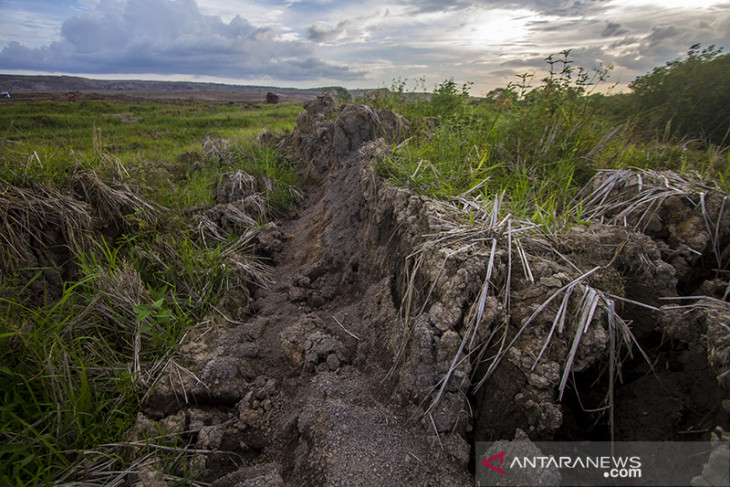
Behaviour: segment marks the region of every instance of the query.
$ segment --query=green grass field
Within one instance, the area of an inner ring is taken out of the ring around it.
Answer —
[[[109,165],[109,159],[134,173],[140,182],[148,184],[161,204],[183,207],[193,201],[206,201],[199,186],[204,184],[205,174],[191,175],[189,164],[204,158],[204,141],[225,140],[228,148],[240,152],[263,128],[274,134],[281,134],[293,128],[301,105],[245,105],[221,104],[176,106],[158,103],[133,104],[99,101],[84,101],[76,103],[40,102],[36,103],[0,103],[0,129],[3,133],[0,145],[0,178],[10,183],[20,183],[24,180],[49,181],[64,185],[70,176],[69,166],[99,170]],[[176,195],[167,194],[159,179],[170,176],[191,180],[177,189]],[[170,174],[159,174],[161,166]]]
[[[110,444],[121,442],[134,420],[140,402],[168,362],[174,359],[174,349],[189,327],[211,310],[224,294],[246,304],[250,286],[265,279],[265,267],[251,257],[250,242],[270,214],[287,206],[298,184],[296,172],[273,145],[256,141],[262,129],[282,136],[294,127],[301,105],[261,105],[205,104],[178,106],[159,103],[133,104],[99,101],[68,103],[10,101],[0,104],[0,234],[2,241],[0,264],[0,485],[44,485],[84,477],[103,486],[108,479],[103,473],[130,464]],[[195,214],[216,204],[214,192],[223,174],[244,174],[240,170],[266,180],[259,203],[263,208],[258,221],[248,222],[238,234],[220,232],[213,222]],[[170,465],[178,461],[170,454]]]

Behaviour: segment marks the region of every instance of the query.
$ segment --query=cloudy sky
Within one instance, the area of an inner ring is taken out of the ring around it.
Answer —
[[[166,79],[302,87],[339,85],[357,89],[390,86],[395,79],[426,79],[425,88],[429,90],[444,79],[475,82],[471,92],[477,96],[516,80],[519,73],[545,74],[545,56],[571,48],[574,62],[589,69],[601,64],[614,66],[610,80],[621,87],[658,65],[681,56],[694,43],[730,48],[730,0],[315,0],[0,0],[0,73],[35,74],[70,74],[105,79]]]

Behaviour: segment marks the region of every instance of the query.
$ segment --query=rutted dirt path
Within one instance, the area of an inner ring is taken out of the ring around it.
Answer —
[[[727,304],[718,298],[703,307],[668,308],[660,298],[675,298],[682,284],[721,294],[728,282],[697,272],[705,246],[715,248],[719,265],[724,265],[722,250],[730,241],[730,210],[725,214],[723,195],[708,195],[706,216],[717,224],[707,241],[695,236],[708,223],[692,213],[691,196],[681,195],[653,213],[654,234],[610,223],[610,218],[632,220],[618,202],[590,226],[573,228],[556,237],[508,224],[483,209],[482,224],[466,231],[458,226],[454,208],[385,183],[374,174],[376,162],[388,152],[386,143],[401,139],[407,122],[395,114],[349,104],[337,110],[330,96],[309,103],[286,147],[293,157],[303,161],[305,196],[289,219],[267,226],[258,237],[259,250],[271,263],[271,286],[256,290],[250,307],[226,301],[208,323],[197,326],[180,349],[181,357],[169,368],[168,381],[160,383],[129,439],[138,440],[160,429],[188,441],[198,479],[216,486],[298,485],[473,485],[473,442],[528,436],[535,439],[608,439],[605,416],[581,412],[576,389],[587,407],[599,409],[609,403],[606,367],[614,353],[625,362],[625,383],[615,394],[616,430],[625,439],[677,439],[683,429],[708,435],[716,425],[728,429],[727,373],[730,351]],[[625,181],[606,190],[603,202],[629,201],[643,189]],[[656,374],[642,360],[625,358],[637,341],[645,345]],[[153,467],[140,478],[144,486],[162,481]]]
[[[199,478],[217,485],[464,485],[472,482],[467,469],[471,450],[459,435],[439,438],[432,429],[423,427],[408,400],[394,401],[392,381],[385,380],[401,337],[391,274],[395,263],[403,264],[403,256],[383,254],[380,265],[368,259],[374,252],[368,239],[380,239],[397,224],[391,220],[371,234],[375,217],[365,205],[366,194],[375,194],[374,187],[362,191],[372,169],[363,166],[363,158],[346,143],[357,149],[383,127],[374,112],[359,107],[350,117],[369,117],[370,121],[355,120],[358,130],[367,126],[373,134],[344,134],[345,145],[333,143],[317,161],[310,158],[304,197],[296,214],[279,225],[269,225],[259,238],[262,251],[271,261],[271,286],[255,291],[252,315],[233,318],[222,313],[213,327],[203,328],[183,346],[181,361],[149,403],[150,416],[167,415],[161,422],[185,434],[201,452],[194,463],[204,472]],[[397,235],[390,234],[391,244],[401,240]],[[137,435],[144,435],[145,427],[138,425]]]

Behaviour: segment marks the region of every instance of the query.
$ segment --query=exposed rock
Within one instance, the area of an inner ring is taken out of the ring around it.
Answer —
[[[192,393],[202,398],[207,396],[210,400],[214,400],[232,403],[241,399],[250,387],[247,381],[255,376],[254,370],[249,363],[239,358],[222,356],[215,358],[206,364],[200,376],[201,383],[196,384],[192,389]]]
[[[137,474],[138,480],[134,487],[168,487],[170,484],[164,479],[164,475],[162,471],[143,466]]]
[[[267,463],[249,467],[243,467],[238,470],[220,478],[211,484],[211,487],[283,487],[285,484],[281,476],[282,466],[274,463]]]
[[[282,346],[285,356],[296,370],[302,370],[305,364],[305,345],[306,337],[316,329],[316,324],[309,319],[305,319],[287,328],[280,333],[281,346]]]
[[[223,428],[219,425],[214,425],[210,426],[203,426],[198,432],[196,447],[202,449],[218,449],[221,445],[224,433]]]

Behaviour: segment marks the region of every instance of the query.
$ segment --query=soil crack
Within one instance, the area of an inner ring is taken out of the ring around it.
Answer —
[[[704,304],[687,307],[667,306],[666,298],[678,298],[678,289],[719,289],[727,282],[698,269],[711,260],[724,267],[730,238],[722,196],[702,193],[697,201],[692,189],[673,181],[672,194],[662,198],[659,182],[648,195],[625,174],[599,173],[586,189],[586,212],[595,222],[546,236],[533,225],[500,217],[499,201],[483,202],[465,225],[459,206],[438,201],[386,183],[374,169],[407,130],[407,122],[394,113],[351,104],[337,108],[331,96],[321,96],[307,104],[295,131],[284,144],[291,157],[301,161],[305,184],[303,200],[289,219],[267,225],[258,236],[259,248],[271,259],[270,284],[255,291],[251,309],[230,317],[219,311],[209,326],[197,326],[181,349],[181,359],[170,366],[169,381],[159,384],[146,409],[150,418],[176,425],[198,450],[192,463],[213,486],[288,485],[471,485],[474,441],[525,439],[620,439],[677,440],[687,431],[708,433],[716,427],[728,429],[730,340],[728,303],[708,296]],[[592,410],[616,412],[613,424]],[[592,209],[591,200],[611,204]],[[625,382],[609,384],[609,377],[619,377]],[[645,203],[650,210],[636,212]]]

